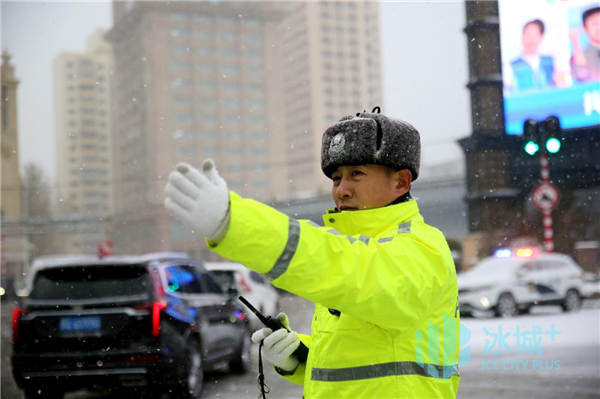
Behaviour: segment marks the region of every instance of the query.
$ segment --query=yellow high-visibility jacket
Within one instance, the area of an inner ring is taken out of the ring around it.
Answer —
[[[460,380],[458,370],[459,332],[458,294],[455,269],[448,245],[440,231],[425,224],[414,200],[381,208],[347,212],[330,211],[324,216],[325,228],[308,221],[299,221],[256,201],[242,198],[231,192],[230,224],[227,234],[219,245],[209,242],[210,247],[222,256],[241,263],[271,279],[273,285],[316,303],[310,336],[300,335],[301,339],[309,348],[308,362],[300,364],[293,375],[283,377],[304,387],[304,398],[455,398]]]

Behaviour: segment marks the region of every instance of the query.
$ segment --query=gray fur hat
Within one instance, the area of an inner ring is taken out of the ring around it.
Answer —
[[[419,173],[421,148],[419,132],[410,124],[399,119],[388,117],[378,113],[369,113],[365,112],[352,116],[347,116],[331,126],[325,131],[322,138],[321,161],[321,167],[326,176],[331,178],[333,172],[339,165],[379,164],[397,169],[409,169],[412,174],[412,181],[416,180]]]

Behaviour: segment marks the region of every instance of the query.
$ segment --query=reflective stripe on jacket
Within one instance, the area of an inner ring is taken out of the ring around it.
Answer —
[[[382,208],[348,212],[329,211],[324,217],[325,228],[308,221],[299,221],[256,201],[242,198],[231,192],[231,216],[229,229],[223,241],[217,245],[209,242],[211,248],[222,256],[241,263],[272,280],[273,285],[314,302],[316,306],[311,328],[311,336],[300,335],[310,349],[307,362],[300,365],[293,375],[283,377],[292,382],[304,385],[304,398],[455,398],[460,379],[458,371],[459,332],[458,293],[454,263],[443,234],[438,230],[425,224],[414,200]],[[336,309],[340,314],[332,314],[329,309]],[[294,314],[290,318],[293,327]]]

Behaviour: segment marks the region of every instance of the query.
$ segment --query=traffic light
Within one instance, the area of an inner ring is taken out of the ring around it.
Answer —
[[[535,155],[539,149],[539,145],[537,144],[538,138],[538,124],[536,120],[532,119],[528,119],[524,124],[524,143],[525,141],[524,149],[527,154],[531,156]]]
[[[550,116],[540,123],[533,119],[529,119],[525,121],[523,138],[524,146],[523,148],[528,155],[533,156],[540,150],[540,146],[544,145],[544,152],[551,154],[555,154],[559,152],[561,148],[560,131],[561,133],[560,120],[555,116]]]
[[[546,150],[551,154],[555,154],[559,152],[561,148],[560,131],[560,122],[558,118],[553,116],[547,118],[544,122],[545,133],[546,143],[545,141]]]

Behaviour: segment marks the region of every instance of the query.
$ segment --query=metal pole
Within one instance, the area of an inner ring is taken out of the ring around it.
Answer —
[[[543,212],[544,241],[546,253],[553,253],[554,249],[553,236],[553,232],[552,209],[545,209]],[[541,166],[541,172],[542,184],[549,184],[549,165],[548,156],[545,150],[543,150],[540,158]]]

